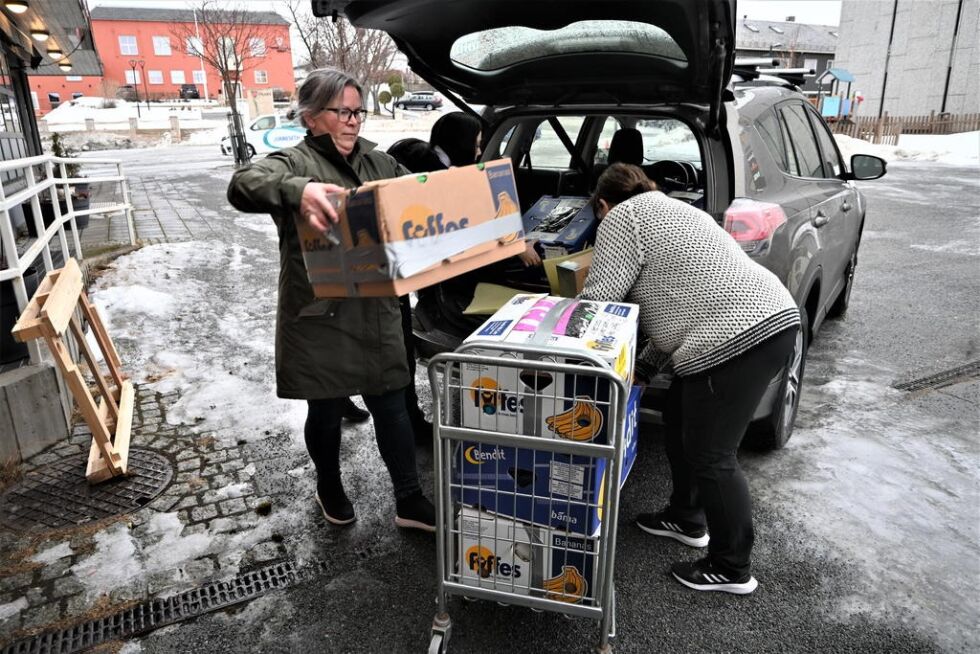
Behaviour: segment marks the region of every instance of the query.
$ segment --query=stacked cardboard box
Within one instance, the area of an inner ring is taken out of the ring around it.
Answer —
[[[465,504],[459,519],[458,559],[463,582],[523,594],[538,594],[563,601],[590,602],[592,598],[607,465],[605,458],[560,454],[539,449],[495,446],[473,440],[460,442],[453,453],[453,498]],[[541,358],[560,363],[581,363],[584,351],[599,356],[627,383],[631,380],[638,307],[622,303],[590,302],[538,295],[517,295],[467,340],[478,348],[468,351],[501,358],[502,365],[462,365],[460,422],[465,428],[583,442],[606,443],[618,416],[610,414],[611,382],[596,375],[535,371],[514,366],[514,351],[479,346],[480,342],[536,345]],[[635,386],[627,396],[618,399],[626,407],[623,428],[623,464],[619,482],[624,483],[636,455],[637,411],[641,390]]]

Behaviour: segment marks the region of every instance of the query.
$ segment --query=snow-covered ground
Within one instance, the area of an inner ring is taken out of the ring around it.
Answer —
[[[889,162],[906,161],[928,161],[956,165],[977,165],[980,161],[980,131],[944,135],[900,135],[897,146],[874,144],[837,133],[835,138],[846,160],[850,159],[851,155],[860,153],[878,156]]]
[[[206,215],[221,235],[211,240],[152,245],[118,259],[95,285],[92,295],[137,382],[162,393],[178,388],[181,398],[168,410],[167,419],[184,430],[200,430],[252,444],[278,433],[295,453],[303,453],[304,403],[279,400],[275,394],[272,344],[275,312],[276,231],[268,217],[239,214],[227,207],[212,207]],[[950,476],[943,458],[925,466],[921,434],[942,430],[943,425],[901,404],[899,394],[881,380],[889,374],[862,368],[860,373],[818,382],[811,375],[810,397],[820,399],[820,405],[809,406],[811,424],[801,424],[792,452],[801,457],[801,465],[812,466],[811,457],[824,456],[809,481],[790,482],[760,495],[761,499],[807,498],[806,509],[828,526],[824,537],[842,542],[837,550],[847,553],[869,575],[893,581],[885,569],[893,560],[879,561],[849,535],[862,529],[888,541],[895,536],[887,528],[898,512],[926,513],[932,504],[945,509],[949,501],[930,492],[903,502],[886,495],[884,502],[893,510],[881,511],[882,494],[867,494],[864,466],[868,460],[899,475],[911,459],[920,462],[913,481],[927,488],[929,477]],[[287,472],[302,487],[289,507],[272,521],[230,535],[216,529],[203,535],[185,533],[175,513],[155,515],[140,543],[124,526],[111,527],[97,537],[95,551],[72,571],[92,594],[122,587],[134,579],[168,574],[178,581],[191,574],[187,566],[204,553],[227,552],[230,559],[272,533],[301,533],[298,559],[314,547],[307,516],[312,475],[308,464]],[[948,136],[916,137],[898,147],[877,146],[838,135],[844,157],[861,151],[888,159],[977,165],[980,132]],[[394,120],[371,117],[363,134],[385,147],[401,137],[425,138],[438,113],[420,113]],[[366,425],[345,442],[345,469],[378,470],[368,486],[384,494],[387,483]],[[37,561],[51,561],[71,552],[67,544],[58,544],[37,554]],[[224,189],[229,171],[210,171],[202,186]],[[942,558],[926,546],[930,569],[939,577],[943,572]],[[964,472],[953,480],[955,493],[970,496],[969,480]],[[973,463],[954,451],[947,454],[957,470],[968,470]],[[824,477],[835,479],[842,491],[829,497],[824,491]],[[234,498],[242,492],[241,483],[222,488],[220,495]],[[889,439],[867,437],[869,424]],[[0,617],[23,606],[0,605]],[[813,359],[813,372],[832,364]],[[419,370],[419,386],[427,388],[424,368]],[[855,613],[866,610],[860,598],[854,600]],[[216,130],[201,140],[224,135]],[[900,540],[889,544],[904,552]]]

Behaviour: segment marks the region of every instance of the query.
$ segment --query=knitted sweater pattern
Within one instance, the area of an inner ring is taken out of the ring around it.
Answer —
[[[658,192],[647,192],[617,205],[600,223],[593,260],[581,297],[585,299],[634,302],[640,306],[640,327],[651,341],[640,358],[656,365],[669,357],[678,375],[698,374],[732,359],[779,332],[800,325],[800,313],[791,295],[775,275],[748,257],[735,240],[706,213]]]

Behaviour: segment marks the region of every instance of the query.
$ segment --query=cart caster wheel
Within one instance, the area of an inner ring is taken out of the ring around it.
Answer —
[[[439,633],[434,633],[430,641],[430,645],[428,650],[428,654],[445,654],[446,650],[444,646],[443,634]]]

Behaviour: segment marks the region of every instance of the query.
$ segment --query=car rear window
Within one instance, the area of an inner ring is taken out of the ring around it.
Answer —
[[[536,130],[534,139],[530,148],[530,159],[534,168],[553,169],[568,169],[571,164],[571,155],[549,122],[545,121],[539,124]],[[575,142],[584,120],[583,116],[563,116],[558,119],[571,141]]]
[[[456,40],[450,51],[450,58],[457,64],[478,70],[489,71],[544,57],[576,53],[623,52],[649,55],[687,62],[684,52],[666,31],[653,25],[639,22],[614,20],[576,21],[557,30],[542,30],[520,26],[501,27],[465,35]]]

